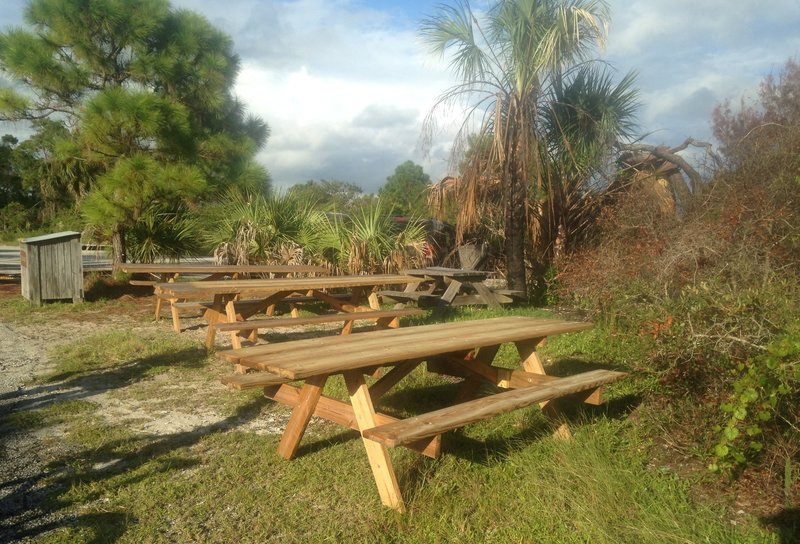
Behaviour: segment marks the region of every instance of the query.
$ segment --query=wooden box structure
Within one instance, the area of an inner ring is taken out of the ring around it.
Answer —
[[[24,239],[20,241],[21,289],[23,297],[37,305],[41,305],[43,301],[70,299],[74,302],[83,301],[83,272],[80,235],[78,232],[67,231]]]

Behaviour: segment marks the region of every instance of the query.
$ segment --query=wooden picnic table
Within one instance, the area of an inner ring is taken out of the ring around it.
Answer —
[[[253,274],[263,275],[268,274],[274,277],[284,277],[301,274],[327,275],[329,271],[325,267],[308,265],[223,265],[188,263],[123,263],[118,265],[117,269],[130,274],[149,274],[158,279],[152,280],[130,280],[131,285],[149,285],[154,286],[158,283],[176,282],[182,275],[193,275],[206,274],[208,275],[195,281],[214,281],[226,279],[240,279]],[[155,290],[155,319],[160,321],[163,297],[159,296],[158,290]],[[174,329],[180,330],[180,322],[175,306],[171,305]]]
[[[511,291],[496,292],[483,283],[489,276],[491,272],[477,270],[439,267],[427,267],[429,268],[403,270],[402,273],[418,278],[417,282],[408,285],[404,291],[382,291],[381,295],[401,303],[413,301],[421,306],[446,305],[456,306],[461,305],[485,305],[497,309],[501,308],[501,304],[512,302]]]
[[[213,348],[217,324],[243,321],[283,301],[293,301],[299,297],[324,303],[335,311],[341,313],[361,313],[364,318],[366,311],[381,309],[376,293],[379,286],[405,284],[415,279],[401,274],[376,274],[369,275],[335,276],[188,282],[160,283],[155,286],[159,296],[169,299],[174,307],[176,301],[206,300],[204,316],[209,325],[206,340],[207,349]],[[234,347],[240,346],[239,334],[235,332],[231,336]],[[329,290],[346,290],[346,297],[334,295]],[[243,301],[244,296],[252,300]]]
[[[442,323],[397,329],[372,331],[349,336],[321,337],[276,344],[269,344],[219,352],[218,356],[237,365],[257,370],[247,374],[231,374],[223,377],[223,382],[239,389],[263,387],[267,397],[294,408],[278,446],[278,454],[287,459],[294,457],[312,414],[360,432],[382,503],[402,512],[404,505],[387,447],[405,446],[433,458],[440,454],[441,433],[512,410],[539,403],[550,417],[558,415],[551,400],[569,395],[589,403],[599,403],[600,386],[621,379],[625,374],[608,370],[594,370],[563,378],[547,375],[536,350],[549,335],[585,330],[591,327],[590,323],[525,317],[503,317],[471,321]],[[406,419],[398,419],[376,411],[375,406],[386,393],[425,360],[429,371],[463,378],[454,405]],[[520,358],[518,369],[501,368],[491,364],[501,345],[514,342]],[[349,403],[322,395],[328,377],[343,374],[349,396]],[[476,399],[480,386],[487,383],[507,390]],[[368,387],[365,377],[381,367],[392,368]],[[565,424],[558,428],[563,437],[569,434]],[[301,380],[303,385],[289,384]]]
[[[123,272],[132,274],[136,273],[151,274],[159,279],[153,283],[174,281],[182,275],[208,274],[205,280],[219,280],[229,277],[235,279],[251,274],[269,274],[279,277],[284,277],[290,274],[318,274],[325,275],[329,273],[325,267],[308,265],[222,265],[187,263],[121,263],[117,268]]]

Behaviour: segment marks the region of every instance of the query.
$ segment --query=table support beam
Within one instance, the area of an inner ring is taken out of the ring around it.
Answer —
[[[293,458],[311,417],[314,413],[328,377],[326,374],[307,378],[300,391],[300,397],[297,404],[294,408],[283,434],[278,449],[278,454],[287,460]]]
[[[345,402],[322,395],[319,399],[313,415],[356,431],[360,430],[358,426],[352,406]],[[264,392],[266,397],[285,405],[292,407],[298,406],[300,399],[300,388],[289,384],[283,384],[265,387]],[[441,434],[434,437],[407,444],[406,447],[430,458],[439,458],[441,451]],[[381,425],[399,420],[389,415],[376,412],[375,417],[377,424]]]
[[[546,337],[514,343],[522,359],[522,364],[524,369],[529,372],[545,375],[546,374],[543,363],[536,350],[546,342]],[[544,415],[557,427],[553,434],[554,437],[568,440],[572,438],[572,434],[568,423],[564,421],[558,409],[552,401],[540,402],[540,406]]]
[[[401,512],[405,512],[405,507],[387,447],[380,443],[361,437],[365,448],[382,503],[387,506]],[[352,371],[344,374],[345,381],[360,432],[377,425],[374,408],[371,400],[368,388],[360,371]]]

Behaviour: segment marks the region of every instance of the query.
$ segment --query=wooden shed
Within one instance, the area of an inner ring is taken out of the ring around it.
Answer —
[[[20,241],[21,287],[23,297],[37,305],[41,305],[43,301],[71,299],[75,303],[83,300],[83,272],[80,233],[67,231],[24,239]]]

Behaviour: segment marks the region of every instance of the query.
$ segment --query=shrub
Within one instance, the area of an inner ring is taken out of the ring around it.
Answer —
[[[714,469],[739,469],[762,456],[767,460],[782,456],[790,462],[800,449],[796,427],[800,380],[797,369],[800,340],[796,316],[800,314],[800,107],[800,65],[790,61],[779,78],[766,78],[760,102],[735,114],[726,103],[715,112],[715,133],[722,144],[724,167],[692,196],[683,213],[667,213],[635,194],[623,192],[603,211],[594,243],[559,263],[560,295],[594,314],[600,323],[612,329],[622,343],[632,337],[649,338],[650,353],[645,368],[658,377],[673,406],[685,406],[682,423],[712,451]]]

